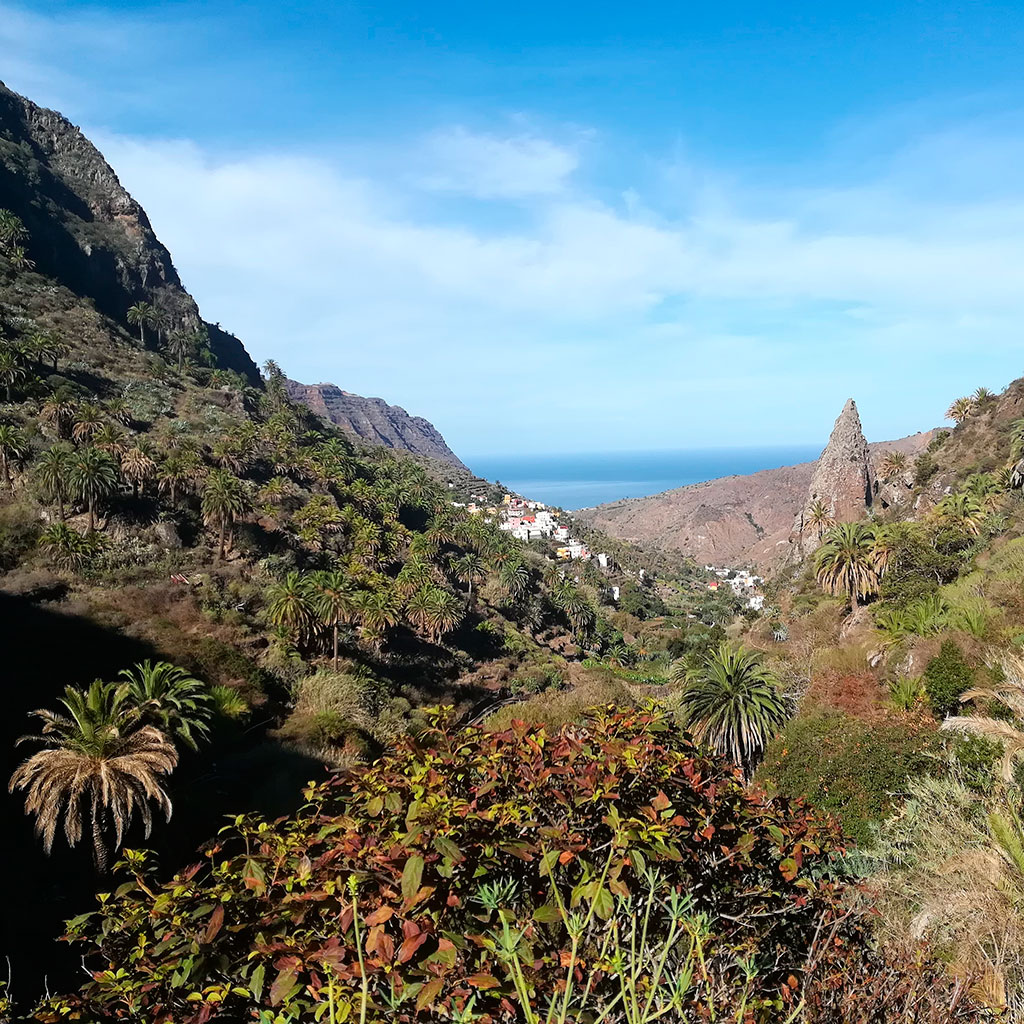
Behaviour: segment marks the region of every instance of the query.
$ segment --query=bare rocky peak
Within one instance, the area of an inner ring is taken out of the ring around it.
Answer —
[[[847,401],[835,423],[828,442],[815,467],[803,507],[796,515],[793,530],[793,541],[804,555],[819,545],[819,530],[806,522],[809,506],[819,501],[828,507],[835,522],[850,522],[862,519],[871,505],[873,492],[874,476],[868,444],[864,435],[856,404],[852,398]]]
[[[289,379],[285,384],[290,398],[302,402],[321,417],[354,435],[357,439],[369,444],[380,445],[445,462],[460,468],[467,469],[448,446],[440,432],[425,418],[410,415],[400,407],[390,405],[380,398],[367,398],[345,391],[330,383],[306,385]]]

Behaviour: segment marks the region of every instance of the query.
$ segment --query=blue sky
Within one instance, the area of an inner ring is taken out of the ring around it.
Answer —
[[[976,3],[469,4],[219,3],[10,3],[0,0],[0,79],[83,126],[148,212],[205,316],[237,332],[257,360],[275,357],[293,377],[383,397],[435,422],[459,454],[646,449],[822,442],[846,397],[856,397],[869,438],[884,439],[935,426],[951,399],[980,385],[998,388],[1024,372],[1024,61],[1024,5]]]

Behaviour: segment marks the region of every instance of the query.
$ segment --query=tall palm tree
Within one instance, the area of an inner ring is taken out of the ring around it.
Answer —
[[[36,470],[39,481],[48,497],[57,501],[61,522],[66,519],[65,503],[69,500],[71,493],[72,470],[74,461],[74,450],[64,443],[59,443],[41,453],[36,463]]]
[[[121,686],[96,680],[86,692],[67,687],[60,711],[38,710],[31,713],[42,721],[40,735],[22,738],[44,744],[44,748],[27,758],[12,774],[8,791],[26,790],[25,812],[36,816],[36,829],[49,853],[60,824],[71,847],[77,844],[85,831],[91,832],[94,864],[101,875],[107,870],[111,848],[119,848],[132,818],[138,812],[148,837],[152,826],[151,800],[170,819],[171,803],[160,778],[170,774],[179,761],[174,746],[158,728],[144,723]]]
[[[878,571],[873,550],[874,530],[864,523],[839,523],[829,530],[815,556],[815,569],[818,582],[827,592],[848,597],[853,610],[857,610],[859,598],[865,598],[877,590],[878,582]]]
[[[11,463],[20,461],[25,458],[28,450],[27,442],[21,429],[15,425],[7,423],[0,423],[0,465],[6,485],[8,490],[13,490],[13,480],[11,472]]]
[[[247,505],[245,490],[240,480],[229,472],[219,468],[211,471],[206,478],[203,489],[201,503],[204,520],[208,525],[216,526],[218,530],[218,562],[225,558],[225,543],[236,519],[245,509]]]
[[[155,306],[145,301],[140,301],[130,307],[126,314],[128,323],[139,327],[140,333],[140,344],[145,348],[145,327],[155,324],[158,313]]]
[[[179,373],[183,371],[185,362],[190,358],[196,347],[196,337],[194,332],[183,330],[178,330],[171,333],[168,338],[167,345],[168,354],[177,361]]]
[[[830,506],[826,505],[821,499],[815,498],[805,511],[805,525],[815,530],[820,541],[825,531],[835,525],[835,518]]]
[[[134,497],[138,497],[141,487],[156,474],[156,463],[153,457],[151,446],[145,438],[138,438],[134,446],[127,448],[121,456],[121,471],[123,478],[132,485]]]
[[[467,608],[471,610],[475,607],[475,592],[474,587],[476,582],[484,578],[486,574],[486,567],[481,557],[473,552],[468,552],[455,561],[453,568],[457,579],[466,584],[468,589],[467,598]]]
[[[287,574],[283,580],[273,586],[269,594],[268,617],[273,625],[285,628],[296,637],[301,637],[311,629],[316,619],[316,611],[315,598],[308,580],[295,570]]]
[[[906,472],[908,465],[908,458],[906,453],[896,450],[889,450],[884,453],[880,466],[881,476],[883,480],[887,482],[900,477]]]
[[[92,534],[95,529],[95,513],[97,502],[116,490],[118,479],[118,466],[109,454],[93,446],[75,452],[71,465],[71,481],[72,487],[78,498],[86,503],[89,517],[88,533]]]
[[[730,757],[748,774],[754,767],[768,741],[790,716],[789,702],[779,692],[778,680],[763,664],[759,654],[744,647],[724,643],[716,650],[711,652],[702,666],[685,670],[679,662],[673,671],[673,680],[686,679],[680,699],[680,710],[684,722],[698,740],[706,742],[720,754]]]
[[[172,449],[166,456],[160,465],[157,472],[160,490],[169,492],[171,504],[175,504],[179,492],[189,490],[200,477],[202,468],[201,462],[194,452],[183,449]]]
[[[310,578],[315,612],[321,623],[330,628],[332,635],[332,663],[334,671],[338,671],[338,653],[339,627],[341,623],[353,621],[359,605],[357,591],[348,575],[336,570],[313,573]]]
[[[974,411],[976,403],[974,397],[966,396],[957,399],[951,404],[946,414],[946,418],[954,420],[958,424],[964,422]]]
[[[124,689],[137,709],[142,720],[156,727],[168,737],[176,737],[193,750],[198,750],[197,736],[208,739],[211,713],[211,700],[205,685],[183,669],[168,662],[146,660],[120,672]]]

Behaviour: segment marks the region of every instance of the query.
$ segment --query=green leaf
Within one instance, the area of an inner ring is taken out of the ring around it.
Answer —
[[[249,987],[254,997],[257,1002],[261,1002],[264,985],[265,971],[265,967],[261,962],[253,971],[249,980]]]
[[[377,796],[370,799],[366,805],[366,814],[371,817],[376,817],[380,815],[384,807],[384,801],[382,797]]]
[[[554,923],[560,920],[561,916],[560,912],[557,906],[553,904],[546,904],[537,908],[533,914],[533,919],[538,922],[546,924],[550,923]]]
[[[421,855],[415,854],[408,859],[403,870],[401,883],[402,895],[407,902],[412,900],[420,889],[424,867],[424,860]]]
[[[614,911],[614,900],[608,889],[604,888],[600,888],[597,892],[594,898],[594,907],[596,915],[602,920],[606,920],[610,919]]]

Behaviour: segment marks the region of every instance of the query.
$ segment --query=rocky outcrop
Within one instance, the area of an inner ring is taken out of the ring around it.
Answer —
[[[867,444],[855,402],[851,397],[846,403],[835,423],[827,445],[816,463],[804,501],[795,516],[791,539],[796,553],[803,557],[816,549],[820,542],[821,527],[808,521],[809,509],[819,502],[827,508],[835,522],[853,522],[863,518],[871,505],[874,488],[874,474]]]
[[[99,312],[125,326],[127,309],[141,300],[157,305],[171,317],[171,328],[195,329],[203,324],[197,304],[183,287],[169,253],[156,236],[144,210],[121,185],[114,171],[84,134],[59,113],[38,106],[0,84],[0,207],[12,210],[25,223],[31,241],[29,254],[39,272],[92,303]],[[256,382],[259,372],[239,340],[213,324],[205,324],[214,356],[220,366],[233,369]]]
[[[289,379],[286,384],[289,397],[302,402],[323,418],[347,431],[364,443],[384,446],[441,461],[463,469],[468,469],[451,450],[438,430],[425,418],[410,415],[402,408],[390,405],[380,398],[367,398],[343,390],[332,384],[326,383],[307,385]]]
[[[622,500],[574,513],[581,520],[614,537],[646,546],[687,554],[700,562],[721,565],[754,565],[767,568],[786,560],[791,550],[790,538],[796,517],[803,510],[817,467],[816,461],[744,475],[727,477],[683,487],[648,497]],[[894,441],[869,444],[872,465],[885,451],[896,450],[906,453],[911,460],[927,447],[936,431],[927,431]]]

